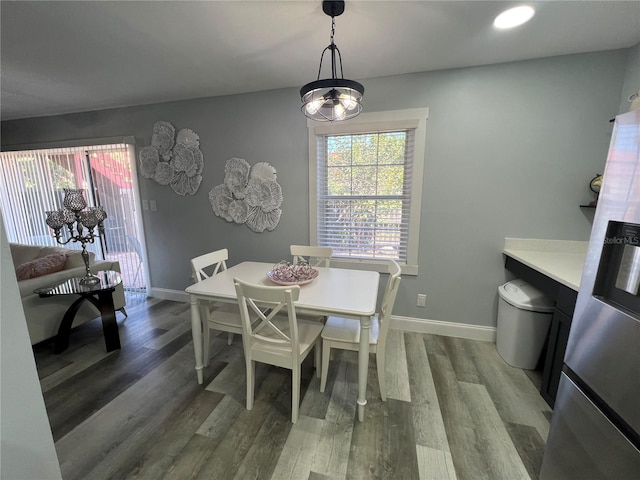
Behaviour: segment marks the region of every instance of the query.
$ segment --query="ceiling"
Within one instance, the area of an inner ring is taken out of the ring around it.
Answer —
[[[5,1],[0,1],[0,61],[1,89],[0,108],[2,120],[49,115],[300,86],[316,79],[321,52],[329,43],[331,19],[323,13],[320,0],[278,1],[70,1]],[[336,18],[335,42],[343,55],[344,77],[356,80],[398,74],[497,63],[550,56],[629,47],[640,41],[640,1],[562,1],[526,2],[538,11],[529,24],[506,32],[493,29],[492,20],[504,8],[521,3],[508,1],[379,1],[347,0],[345,13]],[[322,77],[331,76],[324,68]]]

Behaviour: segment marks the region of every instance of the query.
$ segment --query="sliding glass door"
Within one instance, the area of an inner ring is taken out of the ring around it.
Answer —
[[[54,246],[58,243],[45,223],[46,211],[62,208],[63,188],[83,188],[88,206],[101,205],[109,216],[104,222],[105,233],[87,248],[96,254],[96,258],[120,262],[125,288],[130,294],[146,294],[148,284],[145,263],[144,236],[139,208],[138,193],[135,172],[135,153],[133,145],[124,143],[6,152],[0,152],[0,207],[3,213],[9,242]],[[66,247],[79,249],[81,245],[70,243]]]

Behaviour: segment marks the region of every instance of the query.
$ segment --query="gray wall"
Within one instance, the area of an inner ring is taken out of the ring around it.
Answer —
[[[62,478],[46,411],[27,328],[4,226],[2,214],[0,213],[0,314],[0,402],[0,478],[14,480],[30,480],[39,479],[56,480]]]
[[[630,110],[630,103],[628,99],[631,95],[640,92],[640,42],[633,47],[629,49],[626,69],[620,106],[619,113],[623,113]]]
[[[618,113],[628,64],[629,49],[625,49],[471,68],[413,74],[363,80],[366,88],[364,106],[368,112],[420,107],[429,107],[419,264],[420,275],[403,279],[394,311],[395,315],[489,326],[495,325],[496,289],[506,278],[501,251],[505,237],[588,240],[593,213],[577,206],[593,199],[588,187],[589,180],[603,169],[611,132],[609,120]],[[189,258],[219,248],[228,247],[232,264],[245,260],[277,261],[288,257],[288,244],[309,242],[307,129],[296,88],[266,92],[186,101],[54,117],[19,120],[2,123],[2,144],[7,145],[134,134],[140,147],[149,145],[154,121],[170,121],[177,129],[190,128],[199,134],[206,165],[202,186],[195,196],[182,197],[150,180],[140,178],[141,198],[157,200],[158,212],[143,211],[153,287],[182,290],[190,284]],[[226,159],[241,156],[251,164],[265,160],[276,168],[284,196],[282,220],[273,233],[255,234],[245,226],[230,224],[213,215],[208,200],[209,189],[222,182]],[[427,308],[415,307],[417,293],[427,293]]]

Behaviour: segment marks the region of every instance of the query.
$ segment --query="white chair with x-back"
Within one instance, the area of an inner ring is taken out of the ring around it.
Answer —
[[[295,264],[302,260],[308,262],[311,266],[315,267],[319,266],[324,267],[330,267],[330,261],[333,251],[331,247],[308,246],[302,245],[290,245],[290,252],[293,257],[293,263]]]
[[[331,247],[326,247],[299,245],[290,245],[290,252],[293,257],[293,264],[304,261],[313,267],[330,267],[330,262],[333,252]],[[318,321],[323,323],[327,320],[325,316],[315,314],[310,312],[298,311],[298,317],[309,320]]]
[[[375,353],[379,386],[382,400],[386,402],[385,364],[386,339],[392,311],[401,277],[401,268],[395,261],[391,260],[388,267],[389,277],[382,300],[381,313],[371,320],[369,347],[371,353]],[[338,349],[359,351],[360,329],[359,321],[332,316],[328,318],[322,334],[323,351],[322,356],[322,366],[320,391],[324,393],[326,386],[329,362],[331,349]]]
[[[296,424],[299,414],[301,371],[301,364],[315,346],[316,355],[315,360],[316,370],[320,365],[320,337],[323,327],[321,323],[302,320],[297,318],[294,302],[298,300],[300,293],[300,286],[268,286],[246,283],[236,278],[234,281],[242,319],[244,352],[246,364],[247,382],[246,409],[253,410],[255,375],[255,362],[260,362],[292,370],[292,402],[291,421]],[[261,319],[257,324],[250,323],[253,313]],[[265,306],[269,307],[268,313],[264,313],[260,308]]]
[[[233,341],[233,334],[243,335],[243,331],[239,308],[237,304],[229,303],[209,302],[208,303],[200,301],[200,313],[203,324],[203,365],[207,366],[209,362],[210,336],[210,330],[215,330],[227,332],[227,344],[231,345]],[[223,249],[208,253],[192,259],[191,264],[194,281],[199,282],[216,274],[227,269],[226,262],[228,259],[228,249]],[[258,320],[254,315],[253,321]]]

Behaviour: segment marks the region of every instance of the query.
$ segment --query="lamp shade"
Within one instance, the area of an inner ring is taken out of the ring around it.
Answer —
[[[45,211],[47,217],[46,220],[46,224],[51,228],[55,230],[59,230],[65,224],[60,211],[54,210],[56,211]]]
[[[64,188],[64,192],[65,196],[63,202],[64,207],[75,212],[83,210],[87,205],[83,195],[84,189],[74,189]]]

